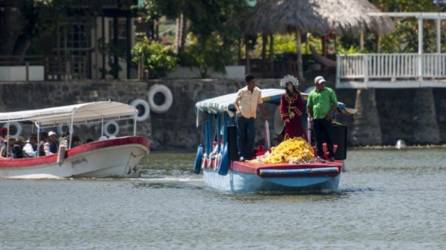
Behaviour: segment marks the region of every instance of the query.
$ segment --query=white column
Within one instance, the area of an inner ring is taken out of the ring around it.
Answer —
[[[441,54],[441,21],[443,21],[439,18],[441,17],[437,17],[436,22],[436,35],[437,49],[437,53]]]
[[[422,63],[423,45],[423,19],[424,18],[420,17],[418,19],[418,77],[421,82],[422,78],[422,70],[423,66]]]
[[[420,17],[418,19],[418,54],[423,54],[423,19],[424,18]]]

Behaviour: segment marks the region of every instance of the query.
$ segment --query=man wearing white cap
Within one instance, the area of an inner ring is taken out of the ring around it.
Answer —
[[[52,155],[57,153],[59,144],[58,141],[57,135],[54,131],[50,131],[49,133],[48,131],[48,142],[46,143],[45,150],[45,154],[48,155]]]
[[[317,152],[318,156],[322,158],[324,157],[323,148],[322,146],[324,142],[327,143],[329,154],[330,161],[334,161],[333,143],[332,136],[332,112],[336,111],[337,102],[337,98],[335,92],[330,88],[325,86],[326,81],[323,76],[319,76],[314,79],[315,89],[311,91],[308,97],[307,104],[308,113],[310,118],[313,122],[313,127],[315,134],[317,142]]]

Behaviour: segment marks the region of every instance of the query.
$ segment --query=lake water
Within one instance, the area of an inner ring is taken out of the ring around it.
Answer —
[[[212,249],[446,249],[446,149],[397,151],[365,150],[352,151],[346,164],[347,172],[343,173],[339,192],[325,195],[235,194],[222,193],[206,188],[200,178],[190,172],[193,154],[151,154],[143,163],[146,168],[143,178],[114,180],[0,180],[0,249]]]

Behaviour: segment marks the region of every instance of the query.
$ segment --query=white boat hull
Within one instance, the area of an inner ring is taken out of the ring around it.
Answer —
[[[40,165],[34,166],[13,166],[9,167],[1,166],[0,160],[0,178],[19,178],[23,179],[38,178],[54,178],[77,177],[93,177],[97,178],[108,177],[132,177],[138,175],[138,164],[141,160],[148,152],[148,148],[145,144],[128,142],[117,145],[113,145],[114,142],[124,138],[119,138],[110,140],[111,144],[109,146],[101,147],[74,154],[71,157],[68,151],[68,157],[59,163],[55,161]],[[14,161],[21,161],[19,159]]]

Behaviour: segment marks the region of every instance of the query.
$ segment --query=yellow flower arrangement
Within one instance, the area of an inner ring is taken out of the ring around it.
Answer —
[[[298,163],[311,161],[315,157],[313,149],[309,143],[304,139],[300,137],[296,138],[291,138],[284,141],[277,146],[271,149],[271,153],[267,155],[262,159],[259,159],[264,163],[274,164],[281,163]]]

